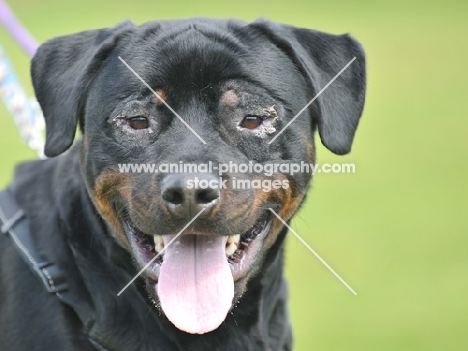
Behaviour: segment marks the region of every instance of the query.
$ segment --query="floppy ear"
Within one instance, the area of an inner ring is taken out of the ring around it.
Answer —
[[[365,54],[360,44],[348,35],[334,35],[308,29],[302,29],[260,20],[252,24],[258,29],[290,57],[306,79],[307,83],[312,90],[314,96],[330,82],[354,57],[356,58],[348,68],[332,83],[324,91],[311,106],[315,111],[316,122],[322,142],[329,150],[337,154],[345,154],[350,151],[354,135],[364,106],[366,85]]]
[[[134,28],[134,24],[128,21],[113,28],[93,30],[55,38],[41,45],[32,60],[31,73],[35,93],[44,115],[46,126],[46,141],[44,151],[45,155],[51,157],[59,155],[72,145],[79,119],[82,126],[84,122],[82,114],[85,100],[87,87],[105,59],[112,51],[123,34]]]

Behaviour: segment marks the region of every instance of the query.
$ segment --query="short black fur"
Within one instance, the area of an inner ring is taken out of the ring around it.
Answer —
[[[109,350],[141,351],[212,350],[228,351],[292,350],[292,332],[287,310],[287,289],[283,276],[283,244],[287,229],[280,224],[268,233],[255,265],[237,282],[233,309],[219,329],[200,335],[192,335],[177,329],[153,303],[159,299],[154,293],[152,277],[144,275],[118,298],[117,294],[140,268],[129,245],[121,223],[131,219],[145,233],[176,233],[189,219],[168,216],[160,199],[162,175],[147,174],[120,175],[117,170],[118,163],[228,162],[315,162],[314,131],[318,129],[323,144],[337,155],[349,152],[364,104],[365,88],[365,58],[361,46],[348,35],[338,36],[261,20],[250,22],[196,18],[184,20],[152,22],[139,26],[127,21],[114,28],[94,30],[53,39],[42,45],[33,60],[31,73],[36,94],[45,116],[47,134],[45,154],[54,158],[24,163],[17,168],[11,189],[17,201],[26,213],[39,253],[67,271],[72,308],[47,292],[12,248],[11,240],[3,235],[0,242],[0,349],[12,351],[35,350]],[[192,226],[195,233],[243,233],[272,207],[288,221],[303,202],[311,179],[310,173],[285,177],[292,186],[288,191],[274,191],[266,195],[251,190],[223,192],[216,213]],[[275,134],[254,134],[238,126],[244,116],[273,106],[280,117],[271,122],[277,132],[355,56],[355,62],[273,144],[267,144]],[[203,145],[125,66],[119,58],[124,59],[208,143]],[[151,133],[132,130],[121,121],[134,115],[148,117]],[[76,309],[89,310],[89,322],[83,323]],[[83,136],[70,149],[79,123]]]

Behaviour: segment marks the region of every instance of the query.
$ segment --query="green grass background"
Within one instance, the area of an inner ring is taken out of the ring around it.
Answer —
[[[334,33],[349,32],[362,43],[367,53],[368,71],[368,91],[366,107],[351,154],[339,158],[319,145],[318,162],[355,162],[358,168],[355,175],[318,174],[315,178],[308,202],[292,222],[293,228],[359,293],[355,297],[292,235],[288,238],[286,271],[290,286],[290,306],[295,335],[295,350],[468,350],[468,218],[467,214],[468,88],[468,2],[458,1],[322,1],[288,0],[192,1],[10,0],[10,5],[39,42],[56,36],[92,28],[111,26],[127,18],[139,23],[153,19],[174,18],[194,16],[235,17],[252,20],[260,16],[287,23]],[[16,130],[4,107],[0,105],[0,185],[4,187],[11,179],[14,165],[23,160],[33,158],[34,154],[21,144]],[[29,72],[29,60],[4,31],[0,29],[0,38],[23,82],[32,94]]]

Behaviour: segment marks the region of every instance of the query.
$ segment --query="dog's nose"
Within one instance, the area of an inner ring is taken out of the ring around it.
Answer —
[[[220,193],[218,185],[218,178],[212,174],[169,174],[163,178],[161,185],[161,192],[162,200],[171,213],[180,217],[193,217],[204,208],[206,208],[200,217],[206,217],[216,205],[219,201]]]

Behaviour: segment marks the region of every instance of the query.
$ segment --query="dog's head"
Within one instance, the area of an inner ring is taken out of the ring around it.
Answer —
[[[364,102],[365,88],[365,67],[363,50],[347,35],[337,36],[260,20],[252,23],[230,20],[194,19],[190,20],[154,22],[138,26],[128,22],[114,28],[89,31],[54,39],[42,45],[32,62],[32,74],[35,91],[47,121],[45,155],[56,157],[71,146],[78,123],[83,133],[81,152],[82,174],[92,201],[109,226],[111,235],[132,254],[138,270],[149,264],[143,275],[150,296],[177,328],[190,333],[205,333],[216,329],[248,287],[248,282],[259,270],[267,253],[275,244],[283,224],[272,211],[287,222],[303,201],[312,173],[290,174],[274,168],[274,164],[315,163],[313,135],[317,127],[323,144],[338,155],[349,152]],[[355,61],[306,109],[289,125],[293,118],[355,56]],[[264,165],[274,172],[257,172],[243,165]],[[130,164],[148,167],[147,171],[128,168]],[[124,164],[129,172],[121,172]]]

